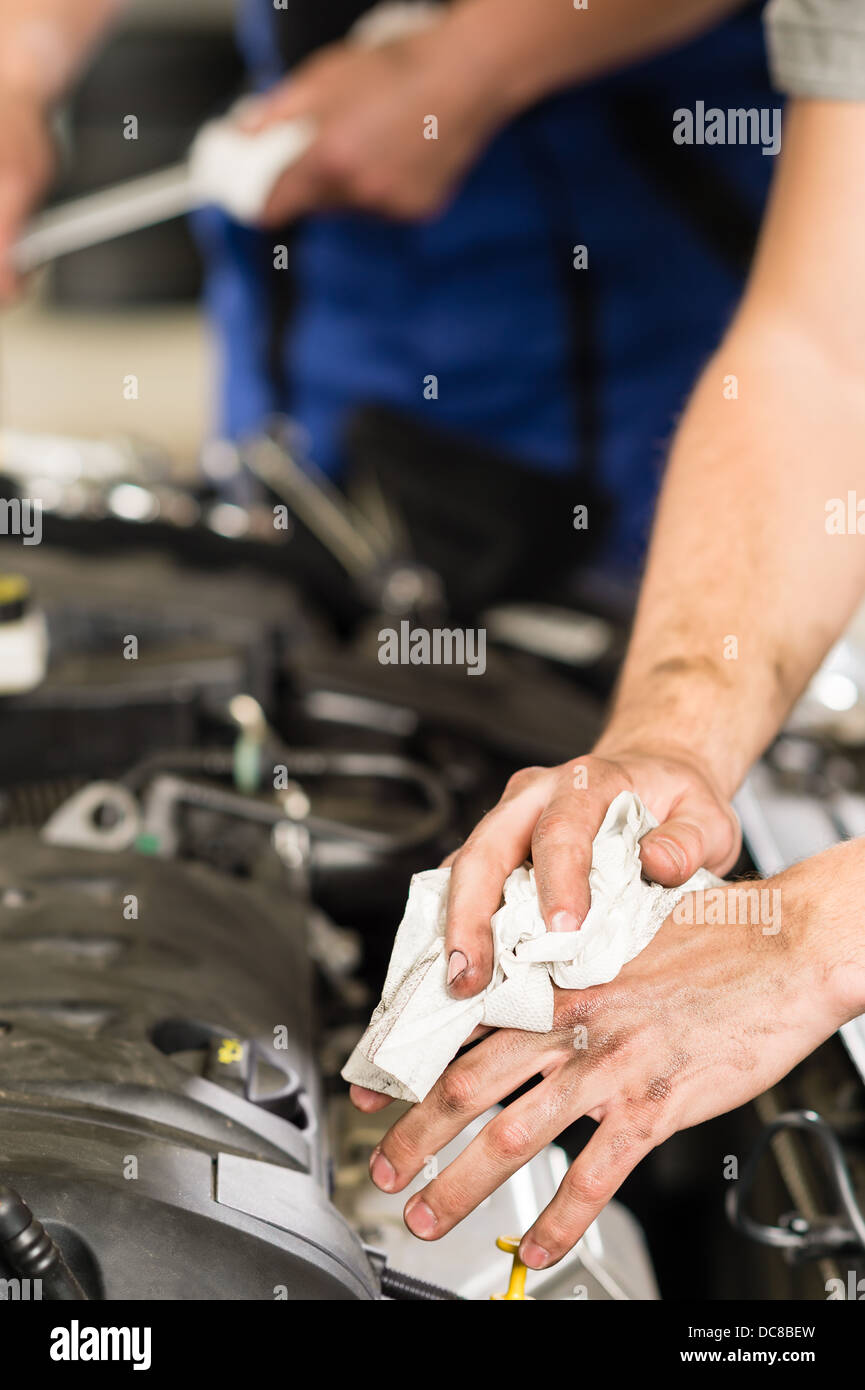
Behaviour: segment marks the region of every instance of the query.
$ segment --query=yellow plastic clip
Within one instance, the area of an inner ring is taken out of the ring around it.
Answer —
[[[513,1256],[513,1263],[507,1293],[491,1295],[491,1300],[500,1301],[535,1301],[525,1291],[527,1268],[518,1256],[520,1237],[506,1236],[497,1239],[496,1244],[498,1249]]]

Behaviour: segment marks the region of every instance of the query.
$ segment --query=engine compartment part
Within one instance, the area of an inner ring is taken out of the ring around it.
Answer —
[[[311,986],[304,906],[272,886],[231,881],[201,866],[56,849],[25,833],[0,835],[0,1169],[49,1232],[90,1299],[368,1299],[378,1296],[377,1282],[360,1242],[328,1200],[321,1095],[312,1051]]]
[[[33,1214],[18,1193],[4,1184],[0,1184],[0,1254],[18,1275],[28,1280],[38,1280],[40,1289],[46,1292],[49,1299],[57,1301],[84,1301],[86,1294],[70,1269],[57,1244]]]
[[[774,1248],[785,1250],[795,1260],[854,1249],[865,1256],[865,1214],[859,1204],[841,1146],[831,1128],[813,1111],[786,1111],[763,1129],[739,1179],[728,1192],[727,1207],[730,1222],[751,1239]],[[819,1139],[838,1198],[839,1214],[810,1220],[801,1213],[792,1213],[773,1226],[756,1220],[747,1211],[747,1202],[757,1165],[775,1136],[787,1130],[810,1131]]]
[[[334,1202],[364,1241],[390,1267],[456,1291],[467,1300],[487,1300],[506,1286],[508,1269],[496,1245],[503,1232],[526,1230],[551,1199],[568,1168],[568,1158],[558,1145],[548,1146],[486,1200],[443,1240],[433,1243],[419,1242],[401,1221],[404,1203],[467,1147],[497,1111],[489,1111],[467,1126],[459,1137],[426,1162],[425,1168],[396,1201],[371,1184],[367,1158],[391,1123],[408,1107],[398,1102],[381,1115],[360,1115],[343,1096],[330,1109],[334,1162]],[[527,1293],[532,1299],[559,1301],[654,1300],[660,1296],[639,1222],[616,1200],[603,1211],[573,1252],[550,1271],[528,1274]]]
[[[576,1122],[442,1242],[418,1242],[403,1226],[401,1201],[370,1186],[366,1162],[385,1122],[351,1110],[337,1077],[377,998],[411,874],[440,862],[467,834],[521,765],[563,761],[594,742],[623,633],[601,608],[573,615],[516,601],[489,607],[490,575],[469,576],[461,600],[471,622],[489,624],[490,647],[482,683],[453,666],[384,665],[379,658],[379,628],[419,605],[429,617],[450,589],[401,548],[399,518],[345,507],[306,519],[342,577],[309,584],[302,518],[266,542],[253,534],[269,507],[230,503],[243,543],[195,521],[197,499],[143,476],[112,474],[110,490],[95,485],[75,511],[76,482],[63,487],[62,508],[46,514],[46,544],[16,555],[51,628],[51,666],[37,690],[3,698],[0,758],[0,1180],[30,1211],[33,1242],[49,1261],[54,1250],[88,1300],[487,1300],[509,1287],[504,1238],[526,1230],[590,1135],[592,1120]],[[526,1297],[551,1301],[826,1297],[827,1281],[861,1270],[858,1248],[778,1250],[727,1225],[719,1154],[744,1156],[784,1111],[815,1111],[833,1131],[861,1207],[865,1122],[853,1034],[857,1024],[828,1043],[752,1106],[674,1137],[646,1159],[560,1267],[526,1279]],[[777,805],[789,809],[789,839],[806,853],[864,825],[862,756],[802,734],[781,741],[751,782],[740,807],[753,862],[770,867]],[[746,1209],[758,1226],[786,1229],[788,1211],[815,1230],[840,1211],[836,1184],[807,1135],[783,1128],[754,1172]],[[376,546],[354,581],[336,554],[344,522],[364,536],[374,514]],[[146,501],[166,506],[160,520],[122,521]],[[401,508],[420,526],[426,503],[419,493]],[[7,1249],[0,1275],[22,1273],[21,1255]],[[139,640],[135,660],[123,656],[127,637]]]

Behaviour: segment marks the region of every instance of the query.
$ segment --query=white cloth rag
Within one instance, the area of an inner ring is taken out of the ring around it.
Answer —
[[[669,889],[643,880],[638,841],[658,823],[634,793],[622,792],[614,799],[594,840],[590,873],[591,907],[578,933],[549,933],[540,912],[533,869],[522,866],[510,874],[504,885],[504,903],[490,920],[495,944],[492,980],[483,993],[466,1000],[451,999],[446,987],[445,931],[450,869],[437,869],[419,873],[412,878],[404,916],[398,930],[381,999],[364,1034],[341,1073],[346,1081],[410,1102],[421,1101],[478,1024],[546,1033],[553,1027],[554,984],[566,989],[582,989],[612,981],[627,962],[643,950],[686,892],[718,886],[722,880],[702,869],[679,888]]]

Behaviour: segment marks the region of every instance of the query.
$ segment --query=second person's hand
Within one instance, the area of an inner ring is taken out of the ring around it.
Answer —
[[[245,130],[257,131],[279,121],[299,119],[313,121],[318,135],[309,152],[279,180],[270,198],[263,221],[274,226],[310,211],[331,208],[353,208],[401,219],[428,217],[443,209],[474,159],[508,115],[492,72],[484,76],[484,65],[451,44],[446,20],[424,32],[368,49],[343,42],[322,50],[264,96],[249,101],[240,120]]]

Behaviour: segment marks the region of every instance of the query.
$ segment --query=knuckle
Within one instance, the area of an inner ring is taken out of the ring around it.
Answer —
[[[500,822],[495,807],[474,828],[457,853],[453,866],[456,871],[456,881],[458,885],[464,880],[468,871],[473,877],[487,872],[499,875],[502,883],[510,870],[500,850],[496,832]]]
[[[397,1172],[411,1170],[417,1161],[417,1146],[409,1131],[397,1123],[385,1137],[381,1145],[382,1151],[393,1165]]]
[[[452,865],[452,883],[454,887],[459,885],[467,871],[473,872],[483,867],[490,858],[489,850],[487,845],[484,822],[481,822],[470,834],[456,853]]]
[[[651,1108],[656,1108],[667,1103],[672,1093],[672,1083],[669,1077],[662,1075],[658,1075],[649,1080],[644,1090],[642,1100],[645,1105]]]
[[[600,1067],[614,1065],[620,1067],[628,1052],[629,1037],[626,1031],[607,1028],[601,1026],[589,1032],[589,1047],[594,1063]]]
[[[532,766],[516,771],[507,781],[502,799],[511,799],[520,795],[531,787],[543,775],[549,770],[545,767]]]
[[[445,1072],[437,1086],[437,1100],[442,1110],[449,1116],[463,1117],[473,1111],[477,1096],[477,1086],[472,1073],[466,1070],[450,1070]]]
[[[671,1116],[669,1083],[660,1078],[649,1082],[639,1100],[629,1100],[627,1106],[627,1125],[614,1141],[617,1154],[646,1152],[662,1143],[675,1129]]]
[[[565,813],[561,811],[551,811],[544,813],[538,821],[533,834],[532,841],[533,848],[541,848],[573,839],[574,827],[571,818]]]
[[[603,1204],[607,1199],[609,1192],[609,1181],[607,1176],[600,1168],[588,1168],[575,1173],[571,1172],[565,1180],[568,1198],[577,1205],[593,1208]]]
[[[526,1126],[519,1120],[507,1119],[497,1126],[492,1137],[496,1153],[508,1160],[521,1159],[532,1149],[532,1135]]]
[[[558,996],[555,1007],[555,1026],[563,1028],[571,1028],[579,1024],[586,1024],[594,1018],[602,1004],[602,997],[597,990],[589,989],[584,990],[562,991]]]
[[[652,1146],[653,1129],[656,1116],[649,1116],[644,1113],[630,1113],[627,1122],[618,1129],[611,1139],[609,1152],[610,1160],[617,1168],[622,1165],[631,1166]]]

